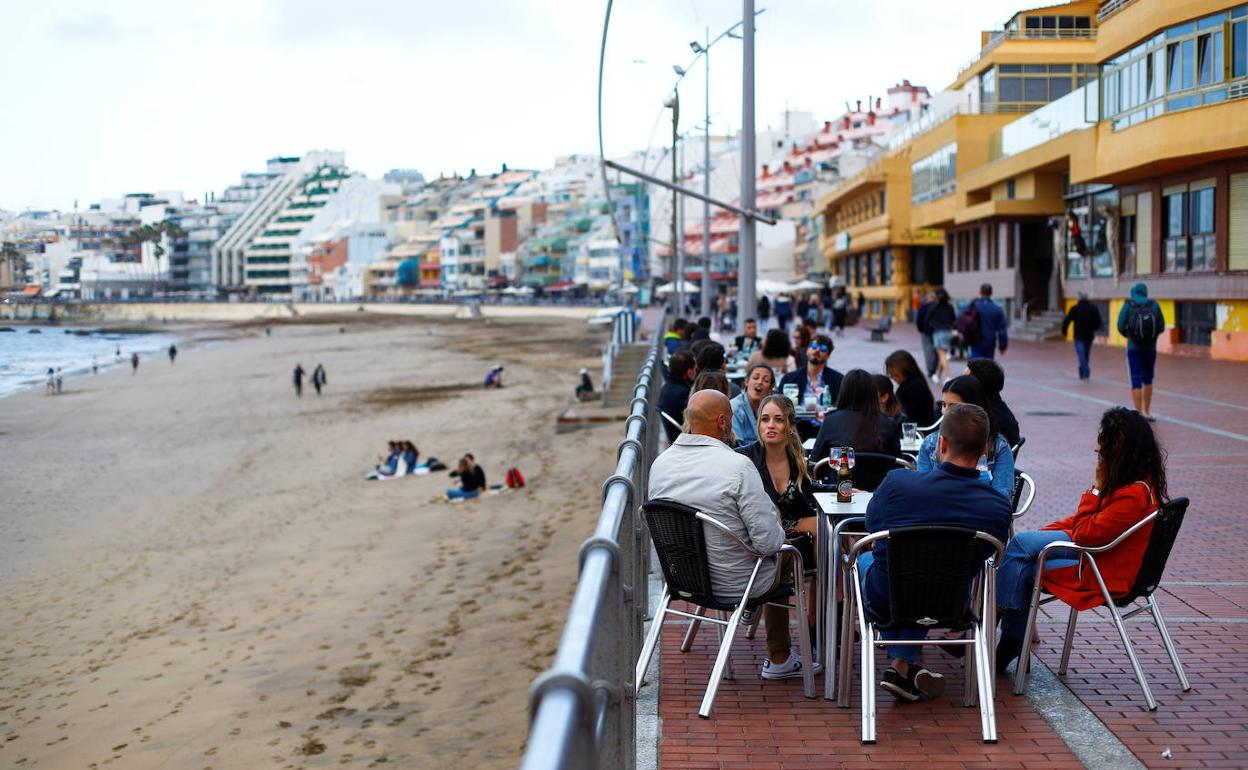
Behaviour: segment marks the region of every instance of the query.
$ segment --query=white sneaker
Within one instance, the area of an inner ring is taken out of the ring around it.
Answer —
[[[769,658],[764,660],[761,674],[762,678],[770,680],[778,680],[803,676],[803,664],[800,656],[792,650],[787,660],[782,664],[775,664]],[[817,661],[813,666],[812,670],[815,675],[821,672],[822,667]]]

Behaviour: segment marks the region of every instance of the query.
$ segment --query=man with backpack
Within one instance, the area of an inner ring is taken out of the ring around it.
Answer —
[[[1004,355],[1008,346],[1007,323],[1003,312],[991,298],[993,289],[990,283],[981,284],[979,297],[965,307],[954,325],[965,345],[971,348],[971,358],[994,358],[997,349]]]
[[[1151,399],[1156,357],[1156,341],[1165,329],[1165,318],[1157,302],[1149,298],[1146,285],[1141,282],[1132,287],[1129,298],[1121,308],[1117,321],[1117,331],[1127,339],[1127,357],[1131,381],[1131,392],[1135,409],[1151,422],[1156,420],[1151,414]]]

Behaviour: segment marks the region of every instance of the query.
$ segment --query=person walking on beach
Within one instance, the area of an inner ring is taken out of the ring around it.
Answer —
[[[298,362],[292,374],[294,388],[297,398],[302,396],[303,378],[306,372]]]
[[[1165,329],[1165,319],[1159,304],[1148,297],[1147,286],[1141,282],[1132,287],[1129,298],[1121,308],[1116,325],[1118,332],[1127,339],[1127,358],[1130,377],[1132,398],[1135,409],[1151,422],[1156,420],[1151,414],[1151,400],[1156,358],[1156,341]]]
[[[55,374],[55,392],[60,395],[63,391],[63,376],[61,367],[57,367]]]
[[[97,376],[98,372],[98,362],[96,357],[92,357],[92,374]]]
[[[312,376],[312,383],[318,396],[321,396],[322,387],[327,384],[327,377],[324,368],[319,362],[314,369]]]
[[[132,374],[136,373],[139,365],[139,355],[137,352],[131,353]]]
[[[1079,292],[1077,303],[1070,308],[1062,323],[1062,332],[1065,336],[1070,325],[1074,326],[1073,342],[1078,361],[1078,375],[1080,380],[1090,379],[1090,352],[1096,332],[1104,325],[1098,309],[1089,302],[1086,293]]]
[[[168,354],[171,365],[174,363],[178,352],[175,344],[171,344],[168,350]]]
[[[56,393],[55,378],[55,371],[53,367],[49,367],[47,371],[47,377],[45,391],[45,395],[53,395]]]

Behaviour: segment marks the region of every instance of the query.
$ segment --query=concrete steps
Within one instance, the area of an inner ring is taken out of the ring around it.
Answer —
[[[1061,325],[1065,314],[1058,311],[1046,311],[1032,316],[1031,318],[1024,322],[1017,321],[1012,324],[1009,332],[1012,338],[1031,341],[1037,341],[1062,338]]]
[[[620,348],[616,356],[613,368],[613,379],[604,399],[604,405],[610,405],[627,404],[632,398],[632,393],[643,365],[650,351],[650,343],[637,343]]]

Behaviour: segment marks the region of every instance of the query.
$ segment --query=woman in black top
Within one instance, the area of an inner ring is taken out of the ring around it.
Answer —
[[[908,351],[898,350],[888,356],[885,361],[885,369],[888,376],[897,383],[896,395],[904,414],[904,421],[917,423],[921,427],[930,426],[935,420],[935,403],[927,382],[914,358]]]
[[[811,458],[817,460],[827,457],[831,447],[847,446],[859,451],[870,451],[896,455],[900,453],[899,424],[879,410],[879,396],[871,374],[861,369],[855,369],[848,372],[843,379],[836,403],[836,410],[826,416],[820,428]]]
[[[765,491],[778,509],[783,527],[788,535],[803,532],[814,536],[818,522],[817,505],[814,501],[806,459],[797,430],[794,409],[791,400],[782,395],[774,394],[764,398],[759,404],[757,424],[759,440],[736,450],[751,460],[759,471]]]
[[[942,381],[949,376],[949,370],[948,359],[950,350],[952,333],[956,318],[956,313],[950,301],[950,297],[946,289],[940,288],[936,290],[937,303],[927,315],[927,323],[932,328],[933,345],[937,351],[939,360],[937,372],[934,376],[936,381]]]

